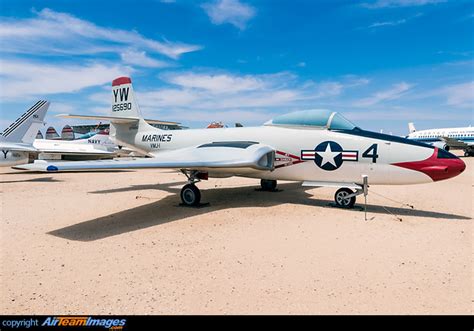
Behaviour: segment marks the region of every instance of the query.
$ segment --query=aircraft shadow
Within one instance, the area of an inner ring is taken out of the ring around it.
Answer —
[[[299,183],[280,184],[278,188],[284,190],[277,192],[261,192],[255,191],[255,187],[243,187],[212,189],[202,190],[204,201],[211,201],[210,206],[199,208],[179,207],[180,199],[178,194],[174,194],[154,202],[141,206],[52,231],[47,233],[64,239],[88,242],[167,223],[224,209],[251,207],[269,207],[282,204],[306,205],[325,208],[334,208],[328,206],[332,201],[315,199],[303,189]],[[413,209],[388,207],[391,212],[398,215],[459,220],[466,220],[471,218],[465,216]],[[109,193],[149,189],[159,189],[174,193],[179,193],[180,188],[169,188],[180,183],[168,183],[170,184],[147,185],[139,185],[112,190],[98,191],[90,193]],[[368,213],[388,214],[382,206],[368,205]]]
[[[29,182],[62,182],[62,180],[59,180],[52,177],[40,177],[42,178],[37,178],[21,180],[14,180],[4,181],[0,181],[0,184],[14,183]]]
[[[126,187],[113,189],[94,191],[88,193],[95,194],[105,194],[123,192],[143,190],[162,190],[166,191],[170,193],[180,193],[181,187],[187,184],[187,180],[182,182],[169,183],[161,184],[151,184],[137,185],[133,185]],[[180,186],[177,188],[173,188],[170,186]]]

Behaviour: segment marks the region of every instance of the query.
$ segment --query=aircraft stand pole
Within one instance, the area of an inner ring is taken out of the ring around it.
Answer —
[[[366,175],[362,175],[363,181],[363,192],[365,201],[364,206],[364,213],[365,221],[367,221],[367,204],[368,186],[368,176]]]

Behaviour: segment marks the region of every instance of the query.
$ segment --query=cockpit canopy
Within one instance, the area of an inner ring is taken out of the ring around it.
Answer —
[[[355,125],[340,114],[336,112],[324,109],[316,109],[314,110],[307,110],[294,112],[278,116],[267,122],[263,125],[288,126],[302,126],[315,127],[323,129],[338,130],[352,130],[358,126]]]

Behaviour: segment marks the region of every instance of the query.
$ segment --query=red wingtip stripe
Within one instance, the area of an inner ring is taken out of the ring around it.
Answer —
[[[124,84],[131,84],[131,79],[128,77],[119,77],[112,81],[112,86],[116,86]]]

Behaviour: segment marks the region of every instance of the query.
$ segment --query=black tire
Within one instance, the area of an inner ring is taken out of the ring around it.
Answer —
[[[199,205],[201,198],[201,194],[199,189],[193,184],[187,184],[182,188],[180,196],[183,203],[184,204],[190,206],[194,206]]]
[[[267,191],[273,191],[276,189],[277,185],[277,181],[275,180],[271,180],[261,179],[261,186],[262,190]]]
[[[450,148],[447,144],[444,148],[445,151],[448,152],[450,151]]]
[[[348,188],[342,188],[338,190],[337,190],[334,197],[335,202],[337,206],[345,208],[353,208],[354,205],[356,200],[356,197],[354,196],[348,199],[344,197],[355,192]]]

